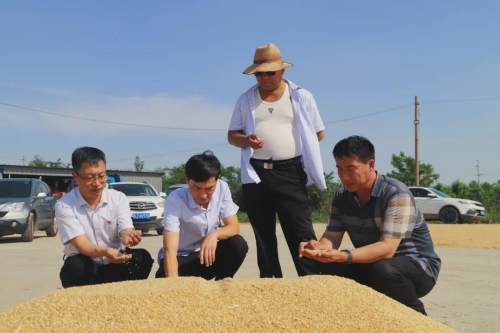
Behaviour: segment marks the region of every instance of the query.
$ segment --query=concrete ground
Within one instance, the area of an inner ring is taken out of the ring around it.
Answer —
[[[423,300],[430,317],[455,328],[460,332],[500,332],[500,318],[498,311],[500,304],[500,251],[494,250],[448,248],[436,248],[443,261],[441,272],[436,286]],[[58,238],[48,238],[40,231],[33,243],[22,243],[18,237],[11,236],[0,238],[0,311],[19,303],[47,294],[61,287],[58,275],[62,260],[62,247]],[[241,232],[249,244],[250,249],[247,257],[235,278],[255,277],[259,276],[256,260],[255,242],[250,224],[242,224]],[[283,272],[286,277],[296,276],[292,261],[281,232],[279,232],[280,255]],[[162,238],[151,233],[143,236],[142,247],[146,248],[155,258],[158,249],[162,243]],[[318,224],[314,226],[319,237],[324,230],[324,225]],[[154,276],[157,267],[156,262],[150,277]]]

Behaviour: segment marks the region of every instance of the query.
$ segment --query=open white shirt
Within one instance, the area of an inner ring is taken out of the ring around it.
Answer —
[[[315,184],[318,189],[322,190],[326,189],[326,182],[324,177],[323,168],[317,132],[323,131],[325,127],[321,118],[314,98],[310,92],[296,85],[287,79],[291,97],[294,115],[294,123],[293,121],[294,132],[298,134],[300,150],[302,155],[304,166],[304,170],[308,177],[307,185]],[[255,95],[258,91],[258,86],[256,84],[240,96],[233,111],[229,127],[230,131],[237,131],[241,130],[247,135],[255,132]],[[250,163],[250,159],[254,151],[251,147],[241,148],[241,180],[243,184],[254,183],[260,183],[260,179],[256,172]]]
[[[69,242],[73,239],[81,235],[85,235],[90,242],[95,245],[104,245],[115,248],[119,248],[121,243],[119,235],[120,231],[133,227],[128,199],[123,193],[112,189],[104,189],[102,193],[101,201],[95,209],[91,208],[81,195],[77,186],[70,192],[66,194],[57,202],[55,207],[56,219],[58,226],[60,238],[64,246],[64,256],[68,257],[79,253],[77,249]],[[93,260],[99,264],[108,264],[107,257],[94,257]]]

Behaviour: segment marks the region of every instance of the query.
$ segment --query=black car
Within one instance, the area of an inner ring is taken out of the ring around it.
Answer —
[[[12,178],[10,179],[0,179],[0,236],[15,234],[22,234],[22,241],[32,242],[35,230],[44,230],[49,237],[54,237],[57,233],[57,226],[55,222],[55,200],[48,185],[44,182],[37,179],[21,178]]]

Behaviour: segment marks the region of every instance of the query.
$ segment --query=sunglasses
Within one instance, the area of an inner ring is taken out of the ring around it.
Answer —
[[[268,71],[264,72],[257,72],[253,74],[257,77],[259,77],[265,75],[265,76],[270,77],[275,75],[276,71]]]

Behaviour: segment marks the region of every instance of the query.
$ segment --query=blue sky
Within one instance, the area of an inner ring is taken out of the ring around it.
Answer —
[[[500,2],[496,1],[342,1],[183,1],[2,1],[0,13],[0,163],[19,164],[39,153],[44,159],[69,161],[72,149],[84,145],[98,146],[108,154],[108,167],[130,169],[137,154],[143,159],[147,170],[178,165],[195,153],[211,148],[225,165],[239,165],[239,150],[226,144],[226,129],[233,106],[239,95],[254,83],[254,78],[240,74],[251,63],[255,46],[273,41],[279,45],[284,59],[294,64],[285,77],[313,92],[327,127],[325,140],[321,144],[325,170],[335,170],[330,151],[338,140],[352,134],[366,135],[376,145],[378,169],[389,173],[391,154],[402,152],[414,155],[413,101],[416,94],[421,98],[421,160],[434,166],[443,183],[459,179],[466,182],[476,179],[476,160],[480,163],[481,181],[500,180],[499,128],[500,118]],[[12,104],[68,116],[155,126],[164,128],[136,127],[58,117],[5,105]],[[164,127],[203,128],[208,130],[175,130]]]

